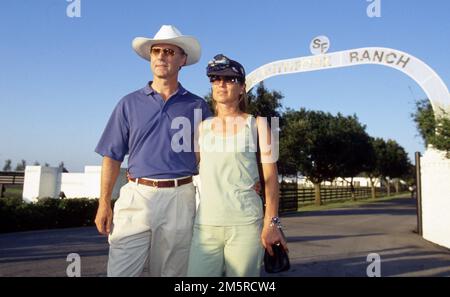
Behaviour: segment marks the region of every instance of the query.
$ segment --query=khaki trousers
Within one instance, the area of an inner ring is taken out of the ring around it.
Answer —
[[[173,188],[157,188],[130,182],[121,188],[120,196],[114,206],[113,228],[109,238],[110,247],[107,272],[109,276],[140,276],[148,260],[150,276],[186,276],[190,245],[192,236],[196,205],[195,196],[195,188],[192,183]]]

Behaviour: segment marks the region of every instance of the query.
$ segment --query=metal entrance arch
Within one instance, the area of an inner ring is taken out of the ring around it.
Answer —
[[[367,64],[372,64],[381,65],[393,68],[403,72],[417,82],[424,91],[431,102],[435,115],[440,115],[443,110],[450,112],[450,95],[447,87],[442,80],[432,68],[419,59],[407,53],[394,49],[378,47],[367,47],[317,55],[294,58],[276,61],[266,64],[254,70],[246,76],[247,92],[261,81],[271,77],[285,74],[305,72]]]

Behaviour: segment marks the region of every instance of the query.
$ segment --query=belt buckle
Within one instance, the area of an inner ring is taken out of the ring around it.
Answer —
[[[158,181],[152,180],[153,186],[153,187],[158,188]]]
[[[178,179],[174,179],[174,187],[178,187]]]

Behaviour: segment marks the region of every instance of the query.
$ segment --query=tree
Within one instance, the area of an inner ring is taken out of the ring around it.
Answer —
[[[372,189],[372,198],[375,198],[374,178],[384,179],[386,181],[388,197],[390,194],[390,179],[395,178],[399,178],[409,174],[412,165],[409,160],[406,151],[396,141],[392,140],[386,141],[380,138],[372,138],[371,140],[374,152],[375,158],[374,166],[367,172],[369,177]]]
[[[430,101],[428,99],[424,99],[416,102],[416,107],[415,112],[411,114],[411,116],[416,124],[418,130],[420,135],[424,141],[426,148],[430,142],[430,138],[435,134],[435,127],[436,125],[434,116],[434,112],[431,105]]]
[[[11,163],[12,163],[11,159],[7,159],[6,161],[5,159],[5,164],[3,168],[3,171],[11,171]]]
[[[408,170],[405,174],[401,176],[401,180],[402,178],[406,183],[406,184],[411,186],[415,184],[416,183],[415,178],[416,180],[416,168],[414,164],[410,164]]]
[[[386,154],[386,142],[381,138],[371,138],[371,142],[373,155],[373,162],[371,167],[367,168],[366,173],[369,178],[371,189],[371,195],[374,200],[376,198],[375,185],[375,178],[381,178],[383,171],[383,167],[385,162],[384,157]]]
[[[33,166],[40,166],[40,163],[37,161],[36,160],[33,164]]]
[[[21,163],[18,163],[16,166],[15,171],[25,171],[26,166],[26,162],[25,160],[21,160]]]
[[[437,149],[447,152],[447,158],[450,158],[450,116],[447,111],[441,110],[441,116],[436,119],[434,113],[431,103],[427,98],[416,102],[416,107],[415,112],[411,114],[411,116],[416,124],[418,131],[424,142],[426,147],[431,144]]]
[[[340,113],[335,117],[336,127],[334,128],[336,131],[335,149],[339,154],[336,161],[339,167],[339,176],[344,178],[349,177],[351,181],[347,181],[350,185],[352,195],[352,199],[355,199],[355,191],[353,183],[353,179],[359,174],[373,167],[374,161],[374,155],[373,148],[370,141],[370,137],[365,130],[366,126],[360,123],[356,115],[345,117]]]
[[[344,116],[339,113],[335,116],[321,111],[309,111],[302,109],[295,111],[288,109],[284,115],[284,124],[280,134],[280,159],[289,164],[294,163],[298,171],[302,172],[314,184],[316,204],[321,205],[320,188],[320,183],[327,180],[331,181],[338,177],[349,177],[353,198],[354,194],[353,178],[359,174],[374,171],[376,160],[375,152],[370,137],[365,130],[365,126],[360,123],[356,115]]]
[[[290,139],[290,137],[295,137],[295,135],[289,135],[288,131],[284,131],[286,132],[280,137],[279,148],[279,159],[277,163],[278,171],[281,176],[283,181],[283,176],[289,175],[297,177],[298,173],[295,157],[291,152],[292,148],[291,143],[295,141],[294,139]]]
[[[387,183],[388,195],[389,197],[390,193],[390,184],[389,180],[395,178],[399,178],[409,173],[409,169],[411,164],[404,148],[402,147],[394,140],[389,139],[386,143],[386,162],[382,169],[382,174],[385,178]]]
[[[255,116],[268,117],[266,118],[276,117],[281,118],[280,110],[282,107],[281,101],[284,97],[280,92],[276,91],[270,91],[265,87],[263,82],[260,82],[257,87],[256,91],[256,95],[249,91],[248,98],[249,103],[247,112]]]
[[[431,138],[431,142],[433,146],[440,150],[445,151],[446,151],[446,154],[447,158],[450,158],[450,117],[448,113],[444,112],[443,111],[443,116],[437,119],[436,124],[436,132]]]
[[[320,186],[321,181],[331,180],[338,176],[340,166],[336,163],[339,158],[339,153],[336,149],[336,143],[338,138],[336,128],[336,122],[331,114],[320,111],[308,111],[302,108],[298,112],[288,109],[284,115],[284,125],[281,130],[280,135],[280,147],[282,147],[280,158],[295,163],[296,168],[310,180],[314,184],[315,192],[315,201],[317,205],[321,205]]]
[[[60,162],[59,166],[58,166],[60,171],[64,173],[68,173],[69,171],[65,168],[64,163],[65,162]]]
[[[207,103],[212,113],[215,114],[215,113],[212,97],[212,93],[211,91],[206,95],[204,96],[205,100]]]

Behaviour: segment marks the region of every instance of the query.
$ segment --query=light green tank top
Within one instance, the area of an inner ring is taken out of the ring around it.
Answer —
[[[253,189],[255,182],[259,181],[259,176],[256,158],[256,119],[250,116],[245,120],[245,127],[234,135],[226,136],[221,135],[211,129],[212,119],[203,121],[199,141],[201,159],[199,168],[200,182],[199,194],[200,200],[195,222],[197,224],[220,226],[240,225],[251,224],[263,218],[262,199]],[[254,127],[253,134],[251,127]]]

